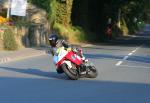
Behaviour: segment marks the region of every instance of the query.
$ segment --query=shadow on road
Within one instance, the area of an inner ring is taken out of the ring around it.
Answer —
[[[141,44],[146,44],[142,46],[146,48],[150,48],[150,36],[137,36],[135,37],[125,37],[119,38],[109,41],[108,41],[105,43],[94,43],[96,44],[93,43],[94,46],[87,47],[83,47],[85,48],[100,49],[105,49],[107,48],[98,47],[100,46],[98,45],[103,46],[113,46],[128,47],[135,47],[143,45]],[[107,50],[120,50],[115,48],[109,48],[111,49],[107,49]]]
[[[19,73],[29,74],[37,76],[45,77],[59,79],[68,79],[64,76],[66,75],[60,75],[55,72],[46,72],[42,71],[39,69],[34,69],[30,68],[26,69],[15,68],[9,67],[4,67],[0,66],[0,69],[7,70],[7,71],[11,71]]]
[[[47,79],[43,79],[23,78],[16,78],[4,77],[0,77],[0,99],[1,103],[149,103],[150,101],[150,84],[135,83],[131,83],[117,82],[109,81],[81,80],[75,81],[67,80]]]
[[[150,61],[150,56],[132,56],[128,58],[127,61],[133,61],[137,62],[148,63],[149,65]]]

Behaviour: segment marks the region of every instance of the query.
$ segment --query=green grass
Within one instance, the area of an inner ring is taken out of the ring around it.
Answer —
[[[3,38],[4,40],[4,49],[7,50],[16,50],[18,47],[17,42],[16,44],[15,37],[13,31],[9,28],[7,28],[4,32]]]

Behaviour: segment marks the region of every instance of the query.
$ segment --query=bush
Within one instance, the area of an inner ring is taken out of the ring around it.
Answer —
[[[59,36],[65,39],[71,43],[87,42],[86,41],[86,35],[84,31],[81,27],[77,26],[79,27],[71,26],[64,26],[63,24],[55,23],[54,27],[53,28],[56,33],[60,35]]]
[[[16,50],[18,48],[17,44],[15,40],[15,37],[13,31],[9,28],[7,28],[4,32],[4,36],[3,34],[4,38],[3,36],[4,42],[4,49],[9,50]]]

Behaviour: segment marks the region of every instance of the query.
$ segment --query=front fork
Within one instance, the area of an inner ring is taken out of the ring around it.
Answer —
[[[78,73],[86,72],[85,75],[89,73],[87,72],[90,72],[90,68],[89,67],[93,65],[93,64],[88,61],[83,63],[80,65],[80,72]]]
[[[78,70],[80,77],[85,77],[87,73],[87,68],[85,64],[81,64],[78,69]]]

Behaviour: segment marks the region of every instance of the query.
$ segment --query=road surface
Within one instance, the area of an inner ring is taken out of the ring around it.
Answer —
[[[117,41],[106,44],[96,45],[88,48],[84,48],[85,55],[89,60],[93,62],[98,70],[99,76],[95,79],[87,79],[83,78],[79,80],[75,81],[68,80],[64,74],[58,75],[55,70],[55,68],[52,61],[52,57],[49,55],[40,56],[12,62],[6,63],[0,65],[0,103],[150,103],[150,27],[148,24],[142,33],[141,32],[138,36],[121,39],[118,39]]]

